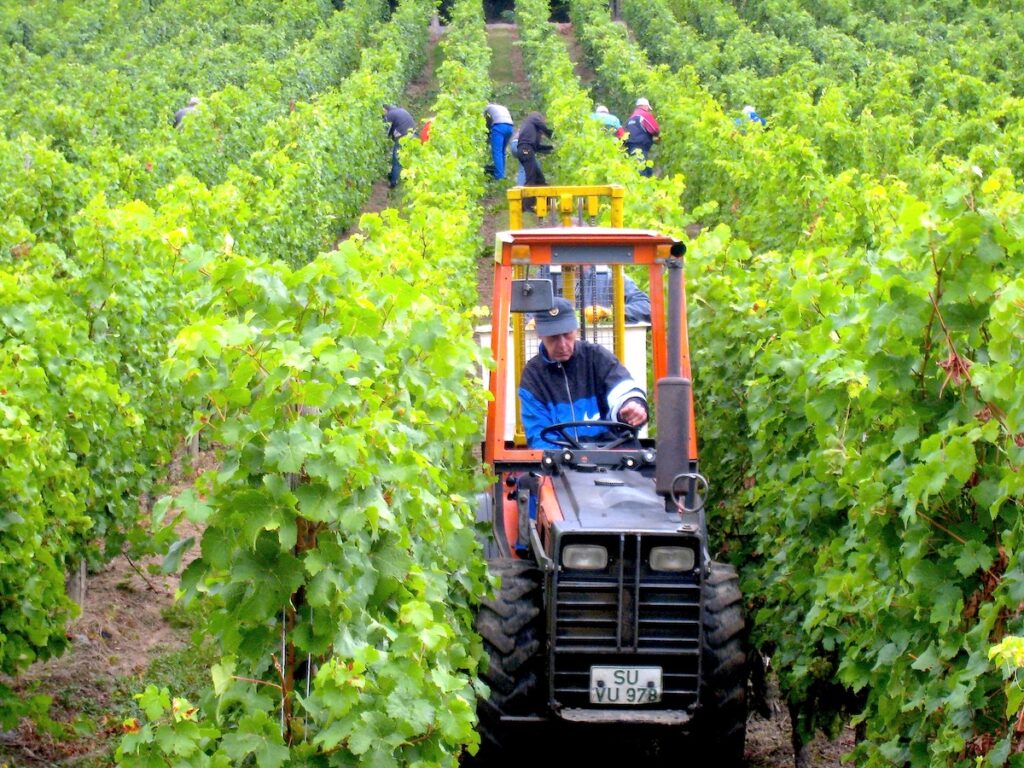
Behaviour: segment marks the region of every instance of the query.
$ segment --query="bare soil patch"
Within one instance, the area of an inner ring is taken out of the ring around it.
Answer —
[[[769,683],[767,706],[768,717],[752,711],[748,719],[745,756],[751,768],[793,768],[797,765],[793,751],[791,722],[787,707],[780,696],[776,682],[772,679]],[[846,727],[834,740],[820,733],[803,749],[805,761],[798,768],[839,768],[843,766],[842,757],[854,748],[855,733],[853,727]]]
[[[190,641],[190,630],[175,614],[175,594],[179,581],[179,574],[162,575],[148,572],[149,565],[159,565],[160,557],[135,561],[123,554],[87,577],[84,602],[79,616],[68,624],[66,633],[71,645],[61,657],[36,663],[15,679],[6,681],[19,695],[47,694],[54,700],[50,715],[56,722],[70,725],[83,716],[90,719],[90,727],[73,735],[44,733],[26,718],[12,731],[0,733],[0,766],[103,765],[109,762],[106,757],[120,733],[120,724],[111,711],[116,708],[115,699],[125,695],[122,689],[136,690],[153,660],[186,646]],[[175,495],[191,484],[198,473],[216,465],[212,451],[201,454],[187,477],[176,477],[168,492]],[[178,526],[178,535],[199,537],[202,533],[195,525],[185,522]],[[196,546],[183,559],[183,566],[199,555]]]

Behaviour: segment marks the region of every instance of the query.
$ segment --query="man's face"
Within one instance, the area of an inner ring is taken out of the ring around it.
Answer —
[[[563,334],[541,337],[541,341],[549,358],[558,362],[566,362],[572,355],[577,335],[577,329]]]

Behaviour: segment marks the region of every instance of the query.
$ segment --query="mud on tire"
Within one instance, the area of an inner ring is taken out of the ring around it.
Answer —
[[[697,729],[704,753],[715,758],[716,765],[734,766],[743,765],[747,712],[746,690],[747,676],[747,635],[738,575],[733,566],[714,562],[703,586],[704,615],[703,628],[701,710]]]
[[[480,751],[473,763],[488,764],[516,752],[509,741],[508,728],[501,723],[501,715],[524,715],[540,711],[543,693],[542,622],[542,573],[531,561],[500,558],[488,562],[489,571],[501,577],[501,585],[493,597],[480,605],[476,620],[476,630],[481,635],[488,658],[487,668],[481,673],[481,678],[489,686],[491,693],[488,699],[478,701],[479,732],[481,739]]]

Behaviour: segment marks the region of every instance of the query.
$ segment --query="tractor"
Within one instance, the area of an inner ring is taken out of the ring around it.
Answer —
[[[746,722],[746,628],[737,570],[710,557],[704,508],[707,481],[699,472],[687,332],[683,266],[684,244],[657,232],[622,227],[624,189],[611,185],[595,187],[516,187],[509,190],[510,230],[497,233],[489,346],[494,357],[483,456],[497,478],[491,490],[480,495],[477,514],[489,567],[501,585],[478,609],[475,623],[489,657],[481,676],[491,694],[478,702],[480,756],[509,754],[517,743],[517,728],[558,726],[610,736],[641,733],[664,754],[695,741],[721,765],[742,765]],[[561,295],[577,306],[587,275],[600,268],[612,273],[611,323],[600,323],[579,311],[579,336],[610,347],[638,382],[655,381],[650,423],[641,430],[619,422],[603,422],[596,437],[593,422],[553,424],[543,433],[556,448],[529,448],[518,413],[517,386],[526,359],[538,350],[530,334],[531,317],[552,309],[555,293],[551,270],[561,273]],[[625,326],[623,287],[626,271],[648,286],[652,322]],[[538,218],[558,216],[558,225],[522,229],[522,202],[533,197]],[[611,226],[595,225],[602,211],[608,211]]]

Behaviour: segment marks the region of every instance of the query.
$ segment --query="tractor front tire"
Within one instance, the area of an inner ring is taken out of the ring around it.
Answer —
[[[746,690],[747,684],[747,633],[738,576],[734,566],[713,562],[703,586],[703,628],[701,708],[698,716],[699,726],[696,730],[704,752],[715,759],[715,765],[732,766],[743,765],[747,712]]]
[[[542,643],[543,629],[542,590],[542,572],[532,561],[508,558],[489,560],[489,571],[501,577],[501,584],[492,598],[482,603],[478,611],[475,624],[488,656],[486,668],[480,676],[490,689],[490,698],[478,701],[478,729],[481,739],[481,746],[475,762],[489,765],[517,752],[516,745],[509,739],[508,726],[501,721],[502,715],[526,715],[539,713],[542,704],[543,688],[541,684],[543,671]]]

